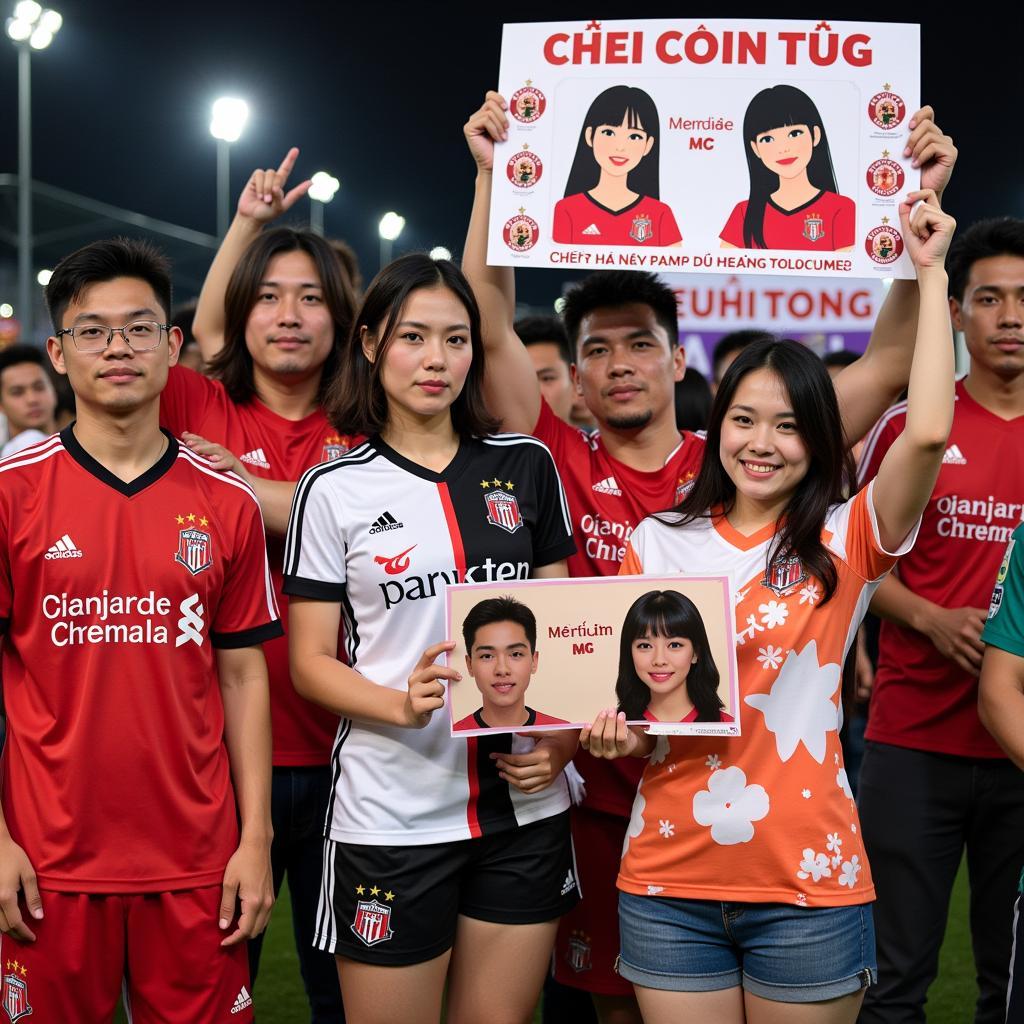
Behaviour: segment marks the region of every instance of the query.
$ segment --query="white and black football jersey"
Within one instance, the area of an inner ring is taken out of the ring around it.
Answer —
[[[411,462],[375,437],[335,461],[309,469],[299,481],[293,502],[285,554],[285,593],[341,603],[348,664],[377,684],[405,691],[409,674],[426,648],[446,639],[444,588],[450,583],[528,579],[533,569],[564,559],[575,550],[566,500],[551,454],[544,444],[529,436],[508,434],[463,441],[453,461],[439,474]],[[332,758],[334,790],[328,814],[328,835],[336,841],[372,845],[419,845],[465,839],[522,825],[559,813],[569,806],[564,776],[541,793],[526,796],[500,779],[494,770],[491,752],[528,752],[534,741],[519,736],[450,737],[448,715],[438,711],[423,730],[341,720]]]

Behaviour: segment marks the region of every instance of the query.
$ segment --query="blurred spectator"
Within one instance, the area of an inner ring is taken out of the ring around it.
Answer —
[[[174,308],[171,315],[171,324],[181,330],[183,339],[178,359],[179,365],[187,367],[200,373],[206,373],[206,365],[198,343],[193,333],[192,326],[196,309],[196,302],[192,301]]]
[[[53,382],[48,358],[43,351],[31,345],[14,344],[0,351],[0,409],[7,419],[9,439],[0,450],[0,457],[9,456],[45,438],[56,431],[55,413],[57,406],[57,395]]]
[[[710,413],[713,396],[709,383],[699,371],[692,367],[687,367],[683,379],[675,383],[675,408],[676,420],[679,430],[686,430],[694,432],[705,430]]]
[[[726,371],[739,353],[749,345],[757,341],[774,338],[774,334],[758,329],[745,329],[732,332],[723,336],[715,345],[712,358],[713,378],[710,383],[712,395],[716,392]]]
[[[560,318],[552,316],[535,316],[516,320],[515,331],[526,347],[534,364],[542,395],[557,417],[565,422],[589,431],[596,426],[577,390],[571,375],[572,355],[565,328]]]

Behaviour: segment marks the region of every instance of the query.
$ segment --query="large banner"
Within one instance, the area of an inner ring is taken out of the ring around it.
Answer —
[[[509,139],[496,147],[488,258],[491,265],[639,269],[657,272],[697,272],[864,277],[914,277],[899,226],[898,203],[921,179],[904,154],[911,114],[919,107],[919,26],[902,24],[688,19],[505,25],[498,84],[509,105]]]

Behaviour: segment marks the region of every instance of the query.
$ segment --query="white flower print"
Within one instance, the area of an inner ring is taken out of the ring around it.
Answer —
[[[772,600],[764,604],[758,605],[758,610],[761,614],[761,621],[769,629],[784,625],[789,613],[787,605],[784,601],[778,601]]]
[[[840,757],[838,753],[834,754],[834,760],[837,767],[840,763]]]
[[[767,647],[759,648],[758,660],[765,669],[770,668],[774,670],[779,668],[782,660],[783,649],[769,644]]]
[[[823,877],[831,877],[832,872],[829,863],[829,859],[826,854],[814,851],[810,848],[804,848],[800,868],[797,872],[797,877],[803,879],[809,878],[814,882],[818,882]]]
[[[646,798],[642,791],[642,780],[635,795],[630,821],[624,839],[622,853],[623,858],[627,851],[631,839],[639,837],[643,830],[645,825],[643,813],[646,805]]]
[[[855,854],[850,860],[843,863],[841,873],[838,880],[840,885],[854,888],[857,881],[857,877],[862,867],[859,861],[859,856]]]
[[[845,768],[840,768],[836,776],[836,783],[838,787],[842,789],[845,795],[848,799],[853,800],[854,798],[847,773]]]
[[[717,754],[710,754],[705,761],[706,768],[707,767],[713,771],[718,769],[721,765],[721,757]]]
[[[653,765],[661,764],[666,758],[670,752],[670,745],[667,736],[659,736],[649,759],[649,763]]]
[[[734,596],[734,606],[738,606],[745,598],[749,592],[749,588],[737,591]]]
[[[826,845],[827,850],[833,853],[837,853],[841,851],[842,841],[837,831],[832,833],[828,833],[826,837],[827,840]]]
[[[837,868],[842,862],[842,854],[837,852],[831,859],[830,864],[833,869]]]
[[[810,640],[801,652],[790,651],[781,670],[772,685],[769,693],[755,693],[745,698],[746,704],[762,712],[766,729],[775,735],[778,755],[783,762],[789,761],[801,742],[819,765],[823,763],[826,752],[828,732],[838,731],[838,712],[833,699],[839,687],[840,665],[832,663],[819,664],[815,640]]]
[[[801,605],[808,603],[813,606],[821,598],[821,591],[816,583],[810,582],[800,590],[799,595]]]
[[[761,785],[748,785],[744,771],[736,766],[714,771],[710,777],[707,790],[697,792],[693,799],[693,815],[698,824],[710,827],[712,840],[721,845],[733,845],[750,841],[754,835],[753,822],[763,819],[769,812],[770,802],[766,792]]]
[[[650,884],[647,887],[647,894],[652,896],[657,895],[663,891],[664,891],[664,887],[656,885]]]
[[[806,907],[807,903],[807,898],[806,894],[802,892],[798,892],[796,895],[796,902],[798,906],[802,906]]]
[[[852,833],[856,834],[857,832],[857,827],[856,823],[852,823],[851,825],[851,829]]]
[[[747,639],[753,639],[756,633],[765,631],[765,627],[759,623],[754,615],[750,614],[747,618],[745,627],[737,632],[737,645],[741,646],[745,643]]]
[[[810,789],[803,789],[801,794],[804,799],[809,799],[812,794]]]
[[[665,838],[673,837],[675,833],[675,825],[669,819],[659,819],[659,833]]]

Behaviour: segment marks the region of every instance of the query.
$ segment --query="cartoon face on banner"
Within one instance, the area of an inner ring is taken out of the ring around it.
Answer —
[[[915,26],[890,24],[684,19],[680,20],[526,24],[505,26],[500,87],[510,100],[509,139],[495,151],[507,168],[494,182],[488,259],[492,264],[565,267],[580,271],[614,267],[666,273],[749,273],[786,276],[913,277],[912,265],[895,238],[896,260],[883,264],[863,247],[865,235],[886,216],[895,221],[898,195],[917,184],[919,174],[902,155],[910,113],[917,105],[919,43]],[[524,189],[529,189],[531,226],[515,216]],[[543,153],[543,175],[534,172],[532,155]]]

